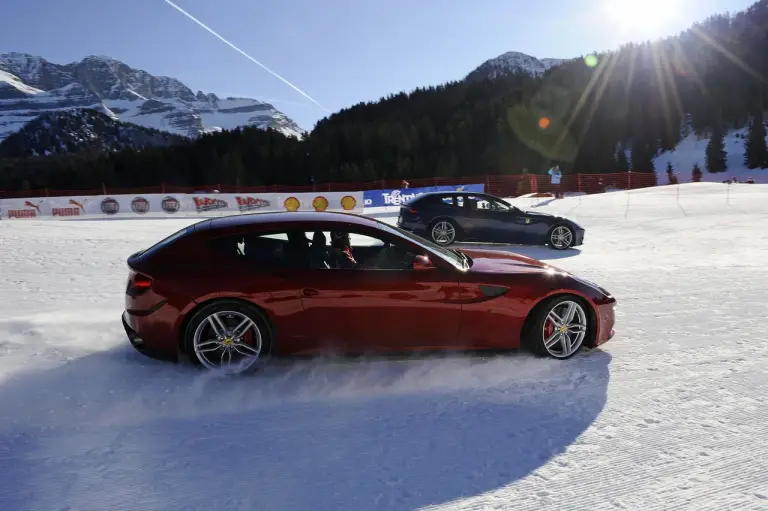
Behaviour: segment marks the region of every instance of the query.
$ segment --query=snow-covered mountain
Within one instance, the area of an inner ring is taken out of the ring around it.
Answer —
[[[518,52],[510,51],[492,59],[488,60],[479,66],[468,75],[466,79],[476,79],[495,78],[506,74],[517,73],[523,73],[535,76],[539,76],[551,68],[561,64],[567,60],[550,58],[540,59]]]
[[[28,122],[44,113],[75,108],[89,108],[98,109],[117,119],[147,127],[190,137],[194,137],[207,132],[244,126],[270,127],[291,136],[299,136],[304,132],[296,123],[268,103],[248,98],[220,98],[213,94],[196,93],[174,78],[155,76],[111,58],[102,56],[89,56],[79,62],[64,65],[54,64],[41,57],[20,53],[0,54],[0,141],[23,126]]]
[[[11,134],[0,143],[0,157],[20,157],[87,152],[100,153],[117,151],[128,148],[139,150],[181,143],[189,139],[182,136],[120,121],[99,111],[91,109],[73,109],[52,111],[41,115],[29,122],[20,130]]]

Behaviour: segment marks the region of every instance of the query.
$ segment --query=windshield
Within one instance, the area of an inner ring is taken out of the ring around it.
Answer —
[[[468,268],[469,264],[465,257],[459,253],[439,246],[426,239],[392,225],[376,220],[380,228],[385,231],[408,239],[412,242],[433,253],[459,270],[464,271]]]

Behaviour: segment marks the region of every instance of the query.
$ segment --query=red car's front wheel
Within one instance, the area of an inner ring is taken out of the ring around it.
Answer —
[[[535,309],[524,334],[524,342],[537,354],[558,359],[566,359],[575,355],[584,344],[589,335],[593,334],[590,330],[589,316],[581,300],[572,296],[565,295],[551,298],[547,300]]]

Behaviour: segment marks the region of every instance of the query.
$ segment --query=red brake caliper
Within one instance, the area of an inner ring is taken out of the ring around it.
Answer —
[[[555,330],[555,327],[551,319],[547,318],[544,327],[544,334],[545,340],[550,338],[553,334]]]

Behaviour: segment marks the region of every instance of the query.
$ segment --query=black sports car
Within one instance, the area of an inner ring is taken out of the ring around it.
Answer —
[[[429,239],[441,246],[446,246],[458,241],[468,241],[506,243],[526,245],[548,245],[555,250],[562,250],[583,244],[585,230],[570,219],[548,214],[523,211],[501,199],[487,194],[459,192],[437,192],[420,195],[401,206],[397,226],[403,229]]]

